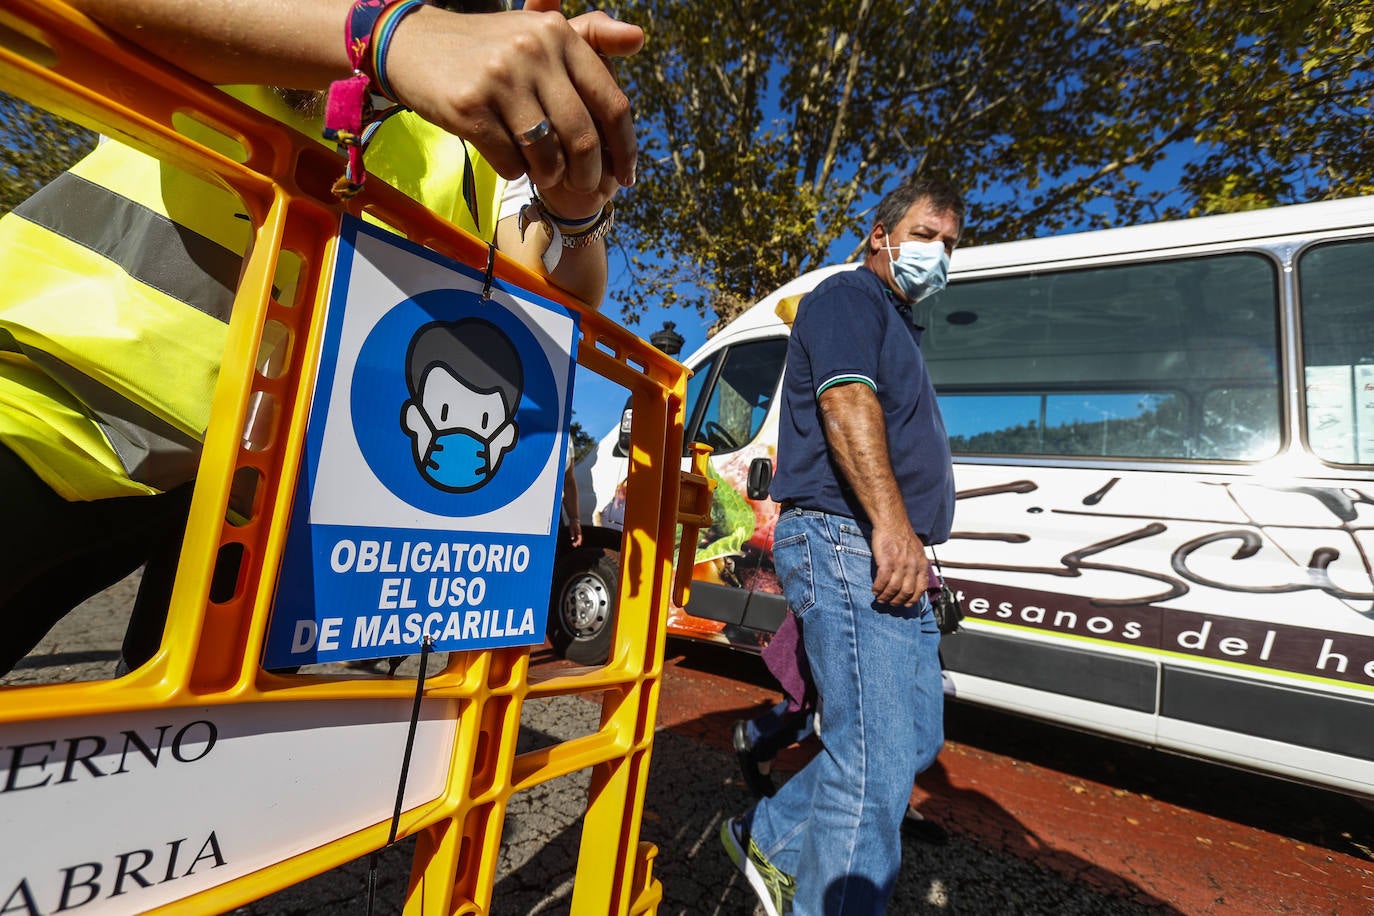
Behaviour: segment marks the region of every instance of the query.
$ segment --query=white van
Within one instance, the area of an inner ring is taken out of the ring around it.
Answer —
[[[942,641],[943,659],[956,697],[1142,743],[1366,795],[1374,791],[1374,196],[964,249],[955,254],[949,289],[923,303],[924,349],[951,439],[959,498],[952,537],[937,553],[968,614],[963,631]],[[778,315],[826,276],[849,265],[810,272],[761,301],[684,361],[692,368],[686,436],[713,445],[712,467],[719,477],[712,530],[702,538],[690,605],[671,616],[670,634],[757,650],[785,612],[769,553],[777,505],[748,491],[750,471],[766,472],[776,451],[778,398],[789,328]],[[561,567],[549,620],[556,644],[586,662],[603,657],[615,600],[616,495],[627,461],[614,430],[577,469],[593,545]]]

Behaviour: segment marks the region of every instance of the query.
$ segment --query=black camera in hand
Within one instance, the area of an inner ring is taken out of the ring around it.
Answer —
[[[939,631],[943,635],[949,635],[958,632],[964,613],[958,595],[946,584],[942,584],[938,593],[932,602],[932,608]]]

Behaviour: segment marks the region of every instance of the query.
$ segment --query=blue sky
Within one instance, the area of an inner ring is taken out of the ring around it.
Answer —
[[[618,424],[627,393],[625,389],[579,366],[574,383],[573,420],[581,424],[584,430],[598,440]],[[684,344],[677,358],[683,360],[706,342],[708,329],[714,321],[714,316],[699,316],[692,309],[651,307],[630,330],[646,340],[668,320],[675,324],[674,330],[684,338]],[[633,281],[618,250],[612,247],[609,265],[609,291],[603,307],[604,314],[620,323],[624,323],[619,304],[613,299],[614,290]],[[841,263],[859,242],[858,237],[844,237],[831,246],[829,263]]]
[[[598,440],[618,423],[627,394],[626,389],[601,377],[593,372],[578,365],[574,382],[573,419],[588,433]],[[695,315],[694,311],[680,308],[670,309],[653,306],[630,331],[645,339],[662,327],[665,320],[674,322],[676,332],[682,335],[685,342],[677,358],[682,359],[700,347],[706,340],[706,332],[714,319]],[[613,289],[618,283],[627,282],[628,273],[618,266],[613,253],[610,265],[610,283]],[[618,304],[608,295],[603,307],[608,317],[623,324]]]
[[[573,420],[581,424],[587,433],[599,439],[617,425],[628,393],[624,388],[578,365],[574,383]],[[647,340],[666,320],[674,323],[674,330],[685,339],[677,359],[683,359],[701,346],[706,341],[706,333],[715,318],[698,316],[695,311],[679,307],[670,309],[655,306],[650,308],[629,331]],[[606,316],[619,323],[624,323],[619,304],[613,299],[614,290],[632,281],[618,249],[611,247],[609,266],[609,291],[602,308]]]

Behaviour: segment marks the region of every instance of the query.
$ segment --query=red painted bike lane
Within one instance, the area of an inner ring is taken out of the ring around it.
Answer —
[[[947,744],[935,766],[917,780],[913,796],[925,816],[982,847],[1000,851],[1111,894],[1189,914],[1374,914],[1374,813],[1350,798],[952,703],[947,718]],[[732,721],[756,713],[778,698],[758,660],[715,650],[671,645],[660,706],[660,726],[729,753]],[[776,764],[779,773],[795,772],[815,750],[804,746],[787,751]]]
[[[950,741],[935,767],[920,779],[913,797],[924,814],[969,838],[1114,893],[1133,888],[1186,914],[1287,913],[1364,914],[1374,912],[1374,866],[1371,861],[1109,785],[995,754],[961,743]],[[1218,769],[1216,779],[1230,775]]]

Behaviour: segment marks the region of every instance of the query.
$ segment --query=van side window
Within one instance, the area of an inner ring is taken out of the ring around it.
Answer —
[[[1276,264],[1264,255],[1240,253],[958,282],[934,299],[922,348],[934,381],[955,454],[1233,460],[1256,460],[1274,455],[1281,444],[1282,404],[1278,340],[1279,302]]]
[[[1306,400],[1306,434],[1311,451],[1327,461],[1348,464],[1374,464],[1374,239],[1321,244],[1303,252],[1298,263]]]
[[[752,441],[759,431],[777,392],[786,357],[787,337],[776,337],[737,344],[725,350],[711,389],[705,395],[707,399],[692,422],[692,439],[712,446],[715,454],[736,451]]]

